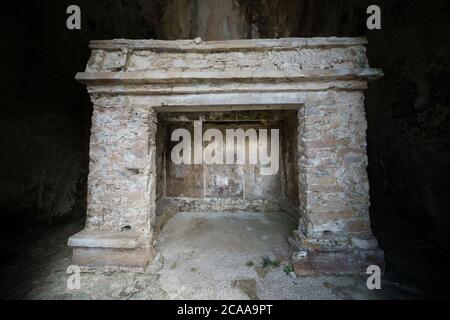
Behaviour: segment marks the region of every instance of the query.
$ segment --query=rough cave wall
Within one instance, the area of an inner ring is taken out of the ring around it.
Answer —
[[[140,0],[48,1],[23,4],[16,1],[3,1],[0,16],[0,27],[7,32],[0,33],[1,58],[0,133],[0,207],[6,223],[28,225],[33,221],[49,222],[76,215],[83,216],[85,212],[86,183],[91,105],[84,87],[73,81],[75,73],[83,69],[89,55],[88,44],[89,39],[128,38],[153,38],[168,39],[201,37],[205,40],[260,37],[265,38],[296,36],[367,36],[369,40],[368,55],[372,65],[383,69],[386,75],[383,80],[371,84],[367,92],[368,144],[372,223],[377,236],[391,227],[409,229],[421,239],[449,248],[449,198],[446,193],[450,188],[449,169],[449,64],[450,56],[448,47],[450,23],[445,13],[450,11],[450,1],[364,0],[305,0],[301,1],[199,0]],[[379,4],[382,9],[382,31],[368,31],[365,27],[365,8],[370,4]],[[65,30],[66,7],[73,3],[81,5],[83,17],[82,31]]]

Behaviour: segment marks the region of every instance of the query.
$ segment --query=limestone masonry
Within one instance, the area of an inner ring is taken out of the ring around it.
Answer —
[[[90,170],[88,184],[88,210],[85,230],[68,239],[74,250],[74,263],[88,270],[100,268],[143,271],[157,254],[155,243],[157,234],[167,220],[179,211],[211,210],[242,211],[250,210],[285,211],[299,219],[299,226],[290,239],[294,251],[293,260],[297,274],[345,273],[362,272],[371,264],[383,265],[383,254],[371,232],[369,214],[369,186],[367,174],[366,135],[367,126],[364,109],[364,93],[368,80],[382,77],[381,70],[370,68],[365,54],[365,38],[288,38],[268,40],[247,40],[203,42],[199,39],[171,41],[147,40],[91,41],[92,54],[85,71],[75,78],[87,86],[94,107],[90,143]],[[250,120],[262,127],[283,127],[282,138],[281,172],[270,181],[260,177],[253,167],[243,166],[237,169],[221,167],[174,168],[165,160],[167,152],[167,132],[176,122],[188,125],[192,120],[205,120],[205,126],[215,121],[226,127],[228,122],[248,124]],[[277,195],[271,199],[270,194],[280,191]]]

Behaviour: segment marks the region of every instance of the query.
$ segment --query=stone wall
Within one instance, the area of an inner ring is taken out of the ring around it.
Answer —
[[[304,220],[305,233],[312,238],[321,237],[323,233],[341,234],[364,233],[370,232],[369,213],[369,185],[366,170],[367,165],[366,146],[366,124],[364,108],[364,95],[360,92],[331,92],[325,100],[313,101],[305,104],[304,108],[299,111],[299,140],[300,202],[301,212],[305,213]]]
[[[156,113],[135,109],[127,104],[127,100],[121,97],[111,98],[98,97],[93,99],[94,109],[92,120],[90,151],[90,163],[88,183],[87,231],[120,231],[124,230],[145,233],[150,231],[149,217],[155,214],[154,200],[156,196],[154,187],[156,183],[155,170],[155,159]]]

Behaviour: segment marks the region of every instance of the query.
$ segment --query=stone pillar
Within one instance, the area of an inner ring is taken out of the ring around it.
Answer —
[[[154,256],[152,232],[152,222],[155,216],[155,157],[156,115],[154,111],[135,109],[128,105],[125,97],[92,97],[94,105],[90,144],[90,169],[88,181],[88,210],[85,230],[69,238],[69,245],[74,248],[73,263],[87,270],[93,268],[107,268],[143,271],[148,263]]]
[[[299,193],[301,220],[299,229],[290,240],[296,250],[294,257],[296,272],[300,274],[311,274],[364,272],[369,265],[375,264],[383,268],[383,252],[378,248],[378,244],[370,229],[369,204],[369,186],[367,173],[366,136],[367,123],[365,117],[363,92],[358,91],[330,91],[325,99],[305,103],[298,113]]]

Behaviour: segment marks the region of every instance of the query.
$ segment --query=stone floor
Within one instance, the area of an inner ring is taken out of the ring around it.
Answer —
[[[155,274],[148,273],[140,274],[123,272],[81,274],[81,290],[68,290],[66,284],[68,275],[66,271],[71,262],[70,256],[71,252],[66,243],[68,236],[82,229],[81,223],[72,223],[46,234],[27,245],[19,245],[8,248],[10,256],[16,255],[13,263],[1,266],[2,279],[0,286],[1,298],[14,299],[407,299],[421,297],[419,292],[384,280],[381,291],[371,291],[366,288],[364,278],[348,276],[297,277],[293,274],[287,261],[291,253],[286,240],[295,226],[294,220],[284,214],[254,213],[180,213],[169,221],[158,238],[158,248],[161,254],[163,263]]]

